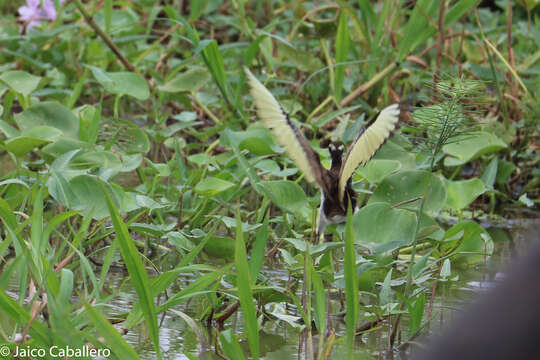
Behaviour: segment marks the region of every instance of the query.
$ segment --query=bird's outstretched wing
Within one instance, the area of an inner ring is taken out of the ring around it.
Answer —
[[[367,161],[373,157],[376,152],[389,136],[391,132],[395,127],[399,119],[400,111],[398,104],[393,104],[383,109],[377,116],[374,121],[361,131],[353,143],[349,148],[345,157],[339,178],[339,199],[342,201],[346,185],[348,180],[353,174],[356,168],[360,165],[364,165]]]
[[[280,105],[270,92],[249,70],[247,67],[243,67],[246,73],[249,81],[250,91],[257,109],[257,114],[265,126],[272,131],[277,141],[286,151],[309,182],[316,182],[321,189],[326,191],[328,187],[325,175],[325,171],[320,162],[319,155],[314,151],[300,131],[293,123]]]

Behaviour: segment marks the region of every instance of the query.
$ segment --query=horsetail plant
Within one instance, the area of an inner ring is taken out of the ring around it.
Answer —
[[[440,81],[427,84],[431,91],[429,97],[421,101],[434,104],[417,108],[413,113],[413,119],[416,127],[415,131],[418,135],[413,137],[413,141],[418,148],[425,156],[429,171],[423,195],[419,199],[420,203],[417,209],[417,220],[409,263],[404,295],[405,300],[409,298],[411,291],[413,266],[417,248],[418,235],[420,228],[420,219],[423,212],[431,180],[432,174],[437,162],[441,159],[441,151],[445,145],[473,136],[474,124],[470,121],[478,112],[477,108],[482,99],[482,90],[485,84],[481,81],[465,79],[461,77],[452,77],[446,74]],[[398,317],[396,325],[400,322]]]

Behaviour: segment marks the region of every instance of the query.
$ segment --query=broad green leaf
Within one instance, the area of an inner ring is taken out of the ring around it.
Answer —
[[[63,132],[63,134],[72,138],[77,139],[79,134],[80,121],[69,109],[58,103],[54,102],[42,102],[33,105],[21,113],[15,115],[15,120],[20,129],[23,133],[34,127],[41,126],[46,126],[53,127]]]
[[[453,142],[444,146],[442,150],[450,156],[445,158],[444,163],[445,166],[456,166],[464,164],[483,155],[497,152],[508,147],[506,143],[493,134],[485,132],[476,132],[467,135],[465,139]]]
[[[17,157],[21,157],[25,155],[29,152],[34,150],[36,148],[41,147],[51,142],[50,141],[32,137],[22,136],[17,137],[13,138],[6,141],[3,147],[8,151],[12,153]]]
[[[364,166],[359,167],[356,172],[366,179],[370,183],[379,183],[388,175],[397,171],[401,168],[401,163],[396,160],[373,159]]]
[[[459,211],[470,205],[475,199],[486,191],[486,188],[483,182],[477,178],[473,178],[473,179],[457,181],[446,181],[447,195],[447,199],[446,206],[455,211]]]
[[[477,223],[473,221],[462,221],[452,227],[445,233],[445,239],[451,240],[443,240],[443,244],[440,250],[447,251],[455,248],[459,243],[452,260],[462,264],[468,265],[484,263],[487,256],[491,255],[493,251],[493,241],[488,232]]]
[[[381,202],[377,203],[373,203],[371,202],[359,210],[353,217],[355,243],[363,246],[376,252],[384,252],[393,250],[411,244],[415,235],[416,221],[416,217],[414,213],[408,210],[397,208],[392,208],[390,204]]]
[[[437,176],[425,171],[413,170],[406,170],[387,176],[377,188],[369,201],[369,204],[380,202],[385,202],[394,205],[401,202],[407,202],[414,199],[420,198],[425,194],[426,187],[429,182],[429,186],[423,211],[428,214],[434,216],[441,210],[446,203],[447,195],[445,185],[441,179]],[[419,204],[419,200],[403,205],[407,208],[416,208]]]
[[[481,177],[482,182],[483,182],[486,187],[486,189],[488,189],[492,190],[495,183],[496,178],[498,170],[498,158],[495,156],[490,162],[484,171],[484,172]]]
[[[147,82],[145,80],[141,75],[131,72],[107,72],[102,69],[92,66],[88,66],[91,70],[95,79],[104,87],[107,92],[119,95],[128,95],[136,98],[140,100],[144,100],[148,98],[150,94]]]
[[[276,181],[262,181],[260,184],[264,191],[274,204],[286,211],[293,213],[300,214],[307,217],[309,219],[310,210],[306,195],[300,186],[296,183],[286,180],[278,180]]]
[[[278,49],[281,56],[285,58],[293,64],[298,70],[311,73],[321,69],[324,65],[320,59],[309,52],[296,49],[282,42],[278,43]]]
[[[14,70],[5,72],[0,75],[0,79],[8,86],[15,91],[23,95],[28,96],[36,89],[39,84],[41,77],[36,76],[32,75],[25,71]]]
[[[237,185],[233,183],[219,178],[213,177],[207,177],[200,181],[194,188],[195,192],[204,196],[211,197],[219,194],[230,189]]]
[[[181,92],[196,92],[209,81],[210,75],[206,69],[200,68],[193,68],[185,72],[179,74],[175,77],[167,82],[163,85],[159,86],[158,89],[164,92],[174,93]]]

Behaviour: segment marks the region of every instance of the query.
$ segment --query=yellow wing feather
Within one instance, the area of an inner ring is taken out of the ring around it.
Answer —
[[[353,145],[349,148],[343,164],[339,179],[339,197],[342,201],[348,179],[352,176],[356,168],[360,165],[364,165],[376,152],[389,136],[391,132],[395,127],[398,121],[400,112],[398,104],[393,104],[382,110],[374,122],[362,133],[357,137]]]
[[[290,120],[280,105],[274,97],[254,75],[246,68],[244,68],[249,80],[250,92],[253,97],[257,110],[258,115],[264,125],[272,131],[277,141],[286,151],[309,182],[316,182],[321,188],[325,188],[321,175],[322,166],[317,155],[295,125]]]

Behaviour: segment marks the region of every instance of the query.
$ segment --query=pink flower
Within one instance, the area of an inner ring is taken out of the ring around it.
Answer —
[[[27,29],[30,29],[39,24],[44,20],[52,21],[56,19],[57,15],[54,0],[26,0],[26,4],[18,9],[19,16],[19,20],[25,24]],[[59,3],[62,4],[64,0],[60,0]]]

